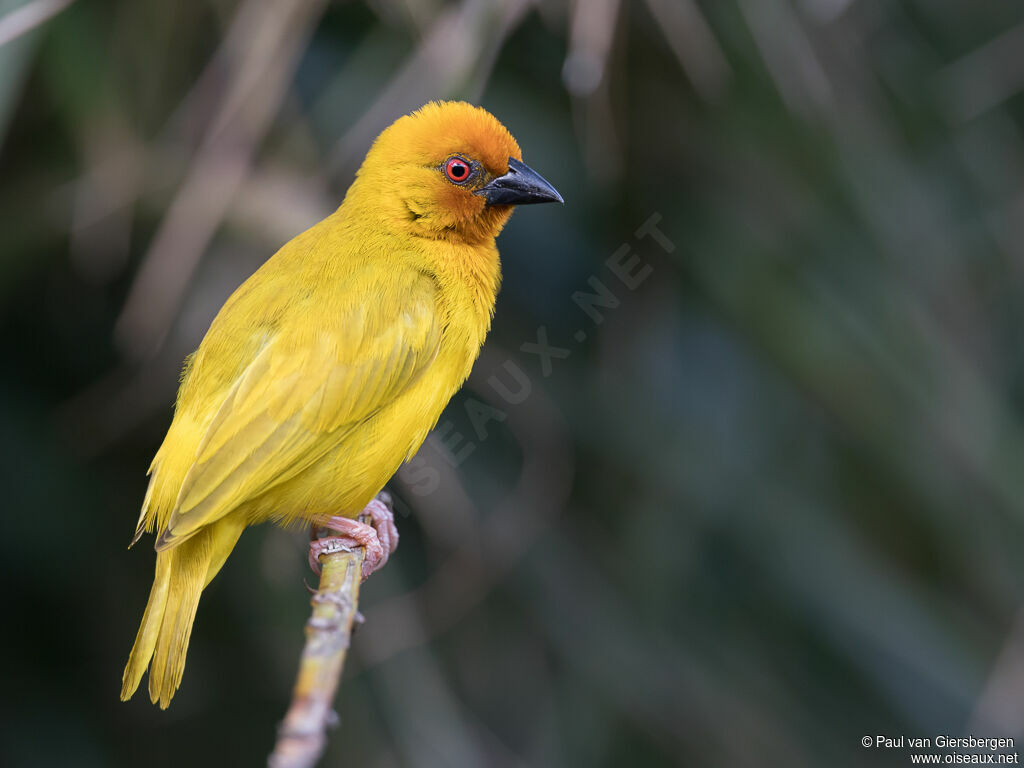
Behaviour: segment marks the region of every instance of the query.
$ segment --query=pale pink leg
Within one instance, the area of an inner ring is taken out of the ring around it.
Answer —
[[[320,571],[319,555],[340,551],[350,551],[363,546],[366,552],[362,570],[363,580],[386,563],[390,554],[397,548],[399,537],[390,506],[390,495],[382,493],[365,507],[361,515],[370,518],[370,524],[346,517],[334,516],[325,521],[321,526],[338,535],[316,538],[317,526],[312,528],[309,556],[310,567],[319,575]]]

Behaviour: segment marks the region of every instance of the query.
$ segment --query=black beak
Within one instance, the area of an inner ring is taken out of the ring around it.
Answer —
[[[563,197],[545,179],[521,161],[509,157],[509,171],[505,175],[495,178],[474,193],[485,196],[488,205],[517,205],[553,202],[564,203]]]

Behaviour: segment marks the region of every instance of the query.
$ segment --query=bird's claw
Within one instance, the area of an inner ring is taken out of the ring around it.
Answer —
[[[382,493],[365,507],[360,516],[368,519],[369,523],[341,516],[332,516],[321,525],[333,534],[322,538],[317,537],[318,526],[312,527],[309,555],[309,562],[313,571],[319,575],[321,571],[319,559],[321,555],[342,551],[350,552],[359,547],[366,549],[361,573],[363,580],[386,563],[390,555],[397,548],[399,537],[390,506],[390,496]]]

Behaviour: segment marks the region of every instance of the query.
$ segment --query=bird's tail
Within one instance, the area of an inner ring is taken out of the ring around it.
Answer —
[[[240,535],[242,528],[223,518],[172,548],[157,553],[155,577],[142,621],[122,677],[121,701],[126,701],[134,694],[148,665],[150,670],[149,689],[151,701],[166,709],[181,682],[191,630],[202,590],[217,573]]]

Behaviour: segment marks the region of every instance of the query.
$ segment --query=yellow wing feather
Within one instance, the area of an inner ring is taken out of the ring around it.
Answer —
[[[437,354],[443,328],[436,305],[436,286],[430,277],[414,272],[398,282],[398,297],[394,281],[388,288],[389,299],[375,306],[357,305],[338,316],[317,318],[324,323],[317,331],[296,337],[286,322],[264,342],[263,347],[230,389],[205,431],[157,545],[158,551],[175,545],[241,505],[314,464],[340,442],[351,428],[402,393],[424,372]]]

